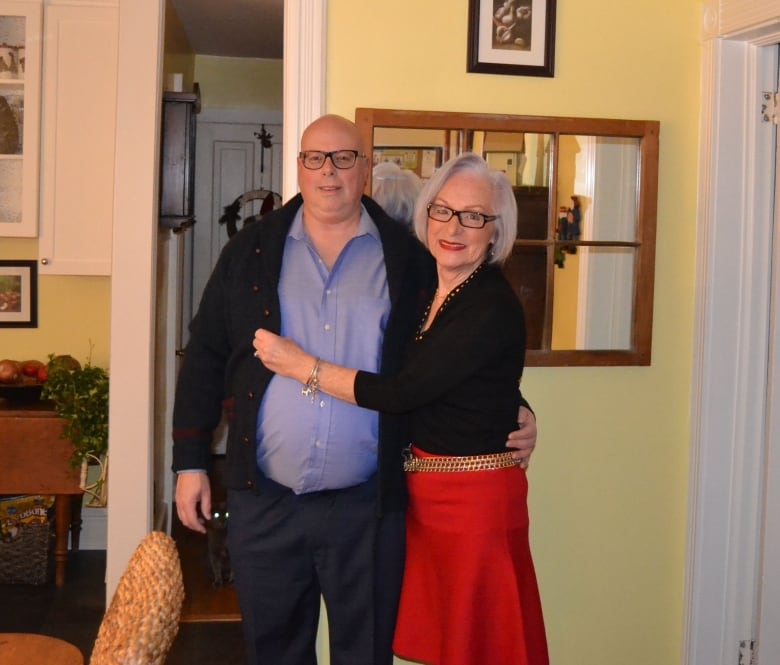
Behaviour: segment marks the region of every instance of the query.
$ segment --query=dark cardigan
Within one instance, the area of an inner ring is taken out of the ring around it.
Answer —
[[[210,469],[213,431],[220,422],[224,408],[229,417],[224,484],[228,489],[249,489],[259,493],[270,483],[256,467],[255,436],[258,406],[273,375],[254,356],[252,343],[256,329],[265,328],[279,334],[281,324],[280,305],[277,293],[285,238],[303,198],[298,194],[280,209],[267,215],[260,221],[244,227],[225,247],[207,284],[197,313],[190,326],[190,337],[178,378],[173,418],[173,470]],[[431,257],[407,229],[393,220],[370,198],[363,197],[363,203],[379,231],[383,246],[391,306],[382,349],[382,374],[394,374],[399,371],[404,347],[414,333],[435,282],[435,270]],[[404,509],[406,496],[401,451],[408,442],[407,417],[380,413],[378,457],[379,511]]]

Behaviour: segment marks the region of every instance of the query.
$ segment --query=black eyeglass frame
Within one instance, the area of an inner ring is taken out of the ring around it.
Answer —
[[[456,210],[450,208],[444,205],[431,202],[426,207],[428,218],[441,223],[448,223],[453,216],[457,216],[459,224],[465,228],[479,229],[484,228],[487,223],[495,221],[500,216],[496,215],[487,215],[478,211]],[[434,206],[441,209],[448,210],[450,214],[445,221],[431,216],[431,208]],[[478,215],[482,220],[482,224],[479,226],[465,224],[462,215],[466,214],[471,215]]]
[[[360,154],[358,150],[344,149],[340,150],[330,151],[309,150],[299,152],[298,156],[301,160],[302,165],[309,170],[316,170],[323,167],[329,157],[334,167],[341,170],[345,170],[353,168],[357,162],[357,158],[365,158],[366,154]],[[354,158],[353,162],[348,166],[339,166],[334,159],[334,155],[338,155],[340,153],[350,153]],[[318,166],[307,166],[306,161],[306,157],[311,154],[323,155],[322,163]]]

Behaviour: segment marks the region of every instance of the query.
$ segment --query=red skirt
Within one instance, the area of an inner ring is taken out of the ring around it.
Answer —
[[[525,471],[518,466],[503,469],[459,472],[413,472],[406,475],[409,492],[409,506],[406,519],[406,558],[402,591],[393,648],[398,657],[433,665],[547,665],[549,661],[540,598],[528,540],[527,480]],[[431,456],[414,448],[416,456]]]

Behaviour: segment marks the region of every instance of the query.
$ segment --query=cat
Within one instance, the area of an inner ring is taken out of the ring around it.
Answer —
[[[211,518],[206,523],[208,550],[208,561],[213,588],[218,588],[233,582],[233,572],[231,567],[227,541],[227,531],[229,515],[224,504],[217,504],[212,511]]]

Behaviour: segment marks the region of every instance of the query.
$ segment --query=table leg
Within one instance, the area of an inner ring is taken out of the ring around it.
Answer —
[[[56,535],[54,555],[55,561],[55,584],[58,588],[64,586],[65,576],[65,570],[68,553],[68,531],[70,522],[71,510],[70,495],[64,495],[60,494],[55,496],[55,519]]]
[[[71,545],[70,549],[75,552],[79,551],[80,539],[80,532],[82,528],[82,511],[83,495],[72,495],[71,500],[70,525],[70,539]]]

